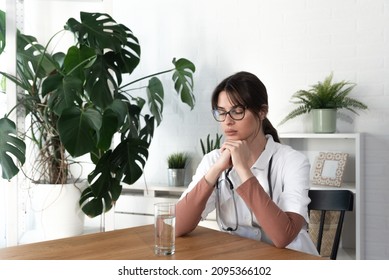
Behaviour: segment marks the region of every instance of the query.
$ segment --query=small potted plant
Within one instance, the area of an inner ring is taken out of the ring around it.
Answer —
[[[184,185],[185,177],[185,171],[187,164],[189,160],[189,156],[187,153],[181,152],[176,152],[178,153],[173,153],[169,155],[167,159],[168,167],[168,182],[169,186],[182,186]]]
[[[334,83],[332,82],[333,74],[331,73],[323,82],[319,82],[307,90],[298,90],[292,97],[292,103],[300,105],[292,111],[278,124],[281,125],[287,121],[300,115],[312,112],[313,122],[313,131],[316,133],[334,133],[336,130],[336,118],[338,109],[346,109],[358,115],[357,110],[364,110],[368,108],[365,104],[355,99],[348,96],[356,84],[345,81]]]

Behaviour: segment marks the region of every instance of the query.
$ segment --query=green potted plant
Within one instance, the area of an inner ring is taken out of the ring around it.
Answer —
[[[203,141],[203,139],[200,139],[200,142],[202,150],[203,155],[205,155],[210,152],[216,149],[219,149],[220,147],[221,140],[222,136],[217,133],[216,134],[215,139],[211,139],[210,137],[211,137],[209,133],[207,136],[206,141]]]
[[[38,150],[36,167],[42,176],[31,178],[36,181],[64,184],[74,179],[69,168],[77,157],[89,154],[94,169],[87,177],[88,185],[78,201],[82,211],[92,218],[110,210],[121,194],[123,182],[131,185],[141,177],[148,157],[148,151],[155,129],[162,121],[164,97],[164,87],[158,76],[167,73],[172,73],[172,83],[182,102],[193,109],[195,102],[193,91],[193,74],[195,70],[194,64],[185,58],[172,60],[173,66],[165,70],[125,83],[124,78],[128,79],[141,61],[141,49],[137,38],[127,26],[116,22],[109,14],[80,12],[80,21],[69,17],[63,32],[72,32],[77,40],[65,53],[50,51],[50,41],[45,47],[38,43],[35,37],[17,32],[17,75],[13,76],[3,72],[1,73],[23,90],[14,109],[23,108],[31,118],[31,122],[25,134],[18,137],[15,124],[7,115],[0,119],[0,163],[3,178],[9,180],[19,172],[19,166],[25,162],[25,143],[27,139],[33,142]],[[4,46],[6,37],[0,36],[0,46]],[[0,14],[0,27],[4,26],[4,17]],[[144,91],[139,90],[140,85]]]
[[[189,160],[189,156],[187,153],[181,152],[171,153],[167,158],[168,170],[168,185],[171,186],[182,186],[184,185],[185,177],[185,170]]]
[[[280,122],[279,126],[291,119],[304,114],[312,112],[313,122],[313,131],[317,133],[334,133],[336,130],[336,115],[338,109],[346,109],[358,115],[357,110],[364,110],[368,108],[368,106],[354,98],[348,96],[356,84],[346,81],[332,82],[333,75],[332,73],[323,81],[311,86],[311,88],[307,90],[298,90],[292,97],[291,102],[300,106],[293,110]]]

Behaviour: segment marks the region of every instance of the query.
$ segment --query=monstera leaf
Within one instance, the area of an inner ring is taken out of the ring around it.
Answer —
[[[81,23],[72,18],[68,20],[66,27],[77,35],[78,40],[80,44],[96,50],[96,60],[92,64],[85,68],[86,91],[89,95],[91,100],[95,105],[103,108],[110,104],[114,98],[111,93],[111,86],[116,90],[121,83],[123,73],[132,73],[140,61],[140,47],[137,39],[128,28],[123,25],[117,24],[108,14],[92,13],[85,13],[81,12]],[[77,53],[71,56],[77,56]]]
[[[100,159],[96,166],[95,170],[89,175],[88,180],[90,184],[88,188],[84,190],[80,202],[82,208],[84,213],[91,217],[93,217],[104,211],[111,209],[115,201],[119,198],[122,188],[121,181],[132,185],[143,173],[143,169],[146,163],[148,156],[148,148],[149,146],[147,142],[137,139],[128,138],[120,143],[113,152],[109,151],[104,154]],[[117,179],[124,177],[122,180]]]
[[[61,131],[60,136],[61,141],[70,154],[75,157],[83,155],[91,151],[96,145],[99,139],[97,139],[98,132],[102,124],[102,118],[97,110],[90,108],[83,110],[74,106],[63,111],[58,121],[58,129]]]
[[[186,59],[182,58],[176,61],[174,58],[173,63],[176,68],[173,75],[174,86],[177,93],[181,96],[181,101],[189,105],[192,110],[195,103],[195,97],[193,93],[193,74],[195,71],[195,67],[193,63]]]
[[[25,153],[26,147],[24,142],[15,136],[17,133],[15,124],[7,118],[2,118],[0,121],[0,131],[3,131],[0,135],[0,165],[2,168],[2,177],[9,180],[17,174],[19,170],[11,156],[12,155],[23,165],[25,161]]]

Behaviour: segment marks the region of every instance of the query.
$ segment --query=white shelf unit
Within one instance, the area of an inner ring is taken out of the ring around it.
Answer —
[[[154,223],[154,204],[160,202],[177,202],[178,200],[186,189],[184,186],[177,187],[154,184],[148,186],[140,185],[135,185],[129,186],[124,184],[121,196],[114,207],[110,212],[105,214],[105,220],[104,225],[106,231],[117,229],[139,226]],[[216,229],[217,228],[216,217],[211,213],[205,221],[201,221],[200,225]]]
[[[300,151],[307,155],[311,164],[311,169],[313,169],[319,152],[344,152],[349,154],[344,173],[342,187],[333,187],[317,185],[311,185],[311,189],[346,189],[351,190],[354,194],[354,211],[346,213],[342,235],[341,247],[339,251],[339,259],[343,253],[346,259],[364,259],[364,223],[363,194],[364,194],[362,181],[363,175],[363,135],[360,133],[343,133],[325,134],[303,133],[280,133],[279,136],[282,143],[289,145],[295,149]]]
[[[116,203],[112,211],[106,214],[105,223],[105,230],[111,230],[132,227],[154,223],[153,214],[154,216],[154,204],[160,202],[176,202],[179,198],[186,187],[170,187],[154,185],[145,187],[144,185],[140,186],[134,185],[129,186],[124,184],[121,196]]]

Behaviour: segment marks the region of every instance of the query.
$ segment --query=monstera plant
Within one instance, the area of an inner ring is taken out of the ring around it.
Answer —
[[[141,48],[137,38],[127,26],[117,23],[109,14],[80,12],[80,21],[73,18],[68,19],[63,32],[72,32],[77,40],[64,53],[51,50],[50,42],[44,46],[38,43],[35,37],[17,32],[17,76],[1,72],[7,79],[15,83],[21,90],[14,110],[22,107],[31,121],[24,135],[18,135],[13,121],[7,115],[0,119],[0,162],[3,178],[10,179],[17,174],[26,157],[25,144],[28,139],[38,147],[37,162],[34,166],[40,173],[39,181],[62,184],[73,178],[69,168],[75,158],[89,154],[95,170],[88,174],[88,186],[83,192],[79,202],[84,212],[91,217],[97,216],[110,209],[121,194],[123,182],[131,185],[140,178],[149,155],[148,150],[153,137],[154,130],[162,121],[164,98],[164,87],[158,76],[172,73],[172,85],[183,103],[193,109],[195,102],[193,87],[194,64],[185,58],[173,59],[171,68],[131,81],[131,75],[141,61]],[[5,45],[4,30],[1,30],[0,47]],[[4,12],[0,19],[0,27],[4,29]]]

